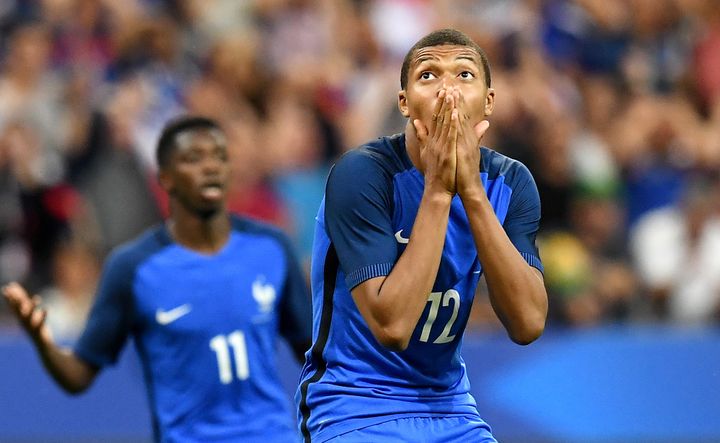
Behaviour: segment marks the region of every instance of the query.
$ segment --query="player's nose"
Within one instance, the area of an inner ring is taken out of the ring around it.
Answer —
[[[202,169],[203,173],[208,174],[216,174],[221,168],[223,162],[219,159],[213,156],[206,156],[203,160],[202,165]]]

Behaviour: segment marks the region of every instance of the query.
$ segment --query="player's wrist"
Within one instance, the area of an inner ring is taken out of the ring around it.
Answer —
[[[35,336],[31,336],[33,343],[36,348],[38,353],[42,356],[48,357],[53,347],[51,342],[41,337]]]
[[[473,183],[461,186],[458,186],[457,192],[464,204],[484,204],[487,200],[487,196],[485,190],[479,180],[477,183]]]
[[[40,354],[46,355],[50,354],[55,347],[55,343],[53,338],[49,331],[44,331],[41,330],[33,332],[29,334],[32,341]]]
[[[452,191],[443,186],[426,186],[423,195],[423,199],[431,203],[442,206],[448,206],[450,205],[455,194],[456,193]]]

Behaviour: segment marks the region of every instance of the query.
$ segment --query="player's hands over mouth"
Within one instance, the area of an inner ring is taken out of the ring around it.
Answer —
[[[420,145],[420,157],[424,174],[426,190],[441,191],[451,196],[456,193],[456,173],[457,161],[456,148],[458,128],[458,112],[455,102],[456,98],[449,88],[444,88],[439,91],[430,127],[426,127],[419,119],[414,119],[413,123]]]
[[[457,139],[457,165],[456,186],[457,192],[460,197],[471,197],[475,195],[479,192],[484,192],[480,176],[480,163],[481,159],[480,146],[480,141],[489,127],[489,123],[486,119],[472,126],[470,117],[465,110],[465,102],[461,92],[458,88],[454,88],[453,92],[457,106],[459,118],[459,125]]]
[[[47,314],[47,311],[39,306],[41,301],[39,296],[30,297],[24,288],[17,283],[12,282],[2,288],[2,293],[10,306],[13,313],[36,344],[41,345],[47,344],[52,342],[50,330],[45,322]]]

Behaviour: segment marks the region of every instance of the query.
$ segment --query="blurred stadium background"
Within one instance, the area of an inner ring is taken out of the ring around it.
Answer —
[[[308,267],[313,224],[329,164],[345,151],[379,135],[401,131],[404,123],[396,109],[400,65],[405,52],[423,33],[450,25],[468,33],[489,53],[497,106],[484,144],[524,162],[533,172],[541,194],[543,215],[540,242],[551,306],[547,335],[528,348],[516,347],[503,337],[483,289],[479,291],[464,349],[479,409],[503,442],[720,442],[720,39],[720,1],[711,0],[0,0],[0,284],[16,279],[44,297],[54,335],[71,344],[82,327],[104,257],[110,249],[163,219],[167,205],[155,181],[153,155],[155,139],[166,119],[187,111],[217,118],[229,132],[234,173],[231,209],[271,222],[288,231]],[[69,399],[50,383],[4,304],[0,302],[0,442],[148,441],[151,430],[137,361],[129,350],[118,368],[103,375],[87,396]],[[292,391],[298,368],[288,362],[283,376]]]

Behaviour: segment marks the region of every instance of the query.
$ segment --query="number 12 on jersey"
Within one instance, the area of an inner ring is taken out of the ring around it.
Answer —
[[[450,335],[451,328],[456,320],[458,315],[460,304],[460,295],[455,289],[450,289],[444,293],[438,292],[433,292],[429,295],[428,300],[431,304],[427,319],[423,327],[419,340],[422,342],[428,342],[431,330],[437,317],[441,302],[443,307],[448,307],[452,300],[453,310],[451,316],[440,334],[433,342],[435,344],[442,344],[451,342],[455,338],[455,334]]]
[[[213,337],[209,343],[209,347],[215,352],[217,360],[220,381],[224,384],[228,384],[232,382],[233,378],[231,358],[230,357],[231,351],[234,358],[235,374],[238,380],[246,380],[249,376],[249,369],[247,351],[245,337],[242,331],[237,330],[227,335],[220,334]]]

